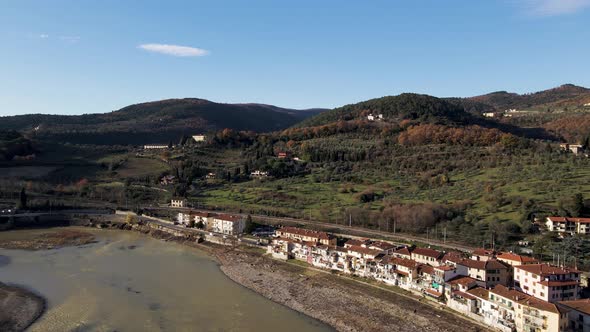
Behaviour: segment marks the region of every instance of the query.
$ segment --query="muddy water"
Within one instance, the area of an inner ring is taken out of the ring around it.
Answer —
[[[316,321],[268,300],[233,282],[223,275],[214,261],[204,253],[177,244],[167,243],[130,232],[87,230],[95,234],[99,242],[91,245],[43,251],[0,250],[0,281],[26,286],[44,296],[48,301],[48,311],[28,330],[33,331],[330,331],[328,327]],[[28,230],[0,233],[0,238],[16,238],[29,236],[48,231]]]

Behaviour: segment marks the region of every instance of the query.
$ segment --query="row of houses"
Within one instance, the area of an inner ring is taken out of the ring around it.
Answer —
[[[547,230],[558,233],[562,235],[570,235],[579,234],[586,235],[590,234],[590,218],[584,218],[562,217],[547,217],[545,224]]]
[[[204,230],[217,233],[236,236],[242,234],[246,227],[246,217],[239,215],[221,214],[197,211],[191,211],[185,212],[179,212],[177,218],[179,224],[189,227],[196,227],[196,225],[202,224]]]
[[[587,299],[579,299],[580,289],[580,272],[574,269],[541,263],[533,258],[512,253],[481,249],[475,250],[469,255],[461,252],[444,252],[429,248],[395,245],[387,242],[364,239],[350,239],[338,247],[336,237],[328,233],[291,227],[286,227],[276,231],[276,235],[267,248],[267,253],[279,260],[295,259],[306,262],[315,267],[378,280],[385,283],[422,294],[493,328],[502,331],[567,331],[571,330],[590,331],[590,304]]]

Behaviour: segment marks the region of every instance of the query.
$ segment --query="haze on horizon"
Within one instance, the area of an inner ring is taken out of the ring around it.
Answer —
[[[500,90],[522,93],[538,91],[567,83],[590,87],[590,67],[587,60],[590,53],[590,0],[565,0],[427,1],[318,1],[305,0],[289,3],[266,0],[237,1],[126,1],[76,2],[61,0],[51,1],[4,1],[0,6],[0,41],[3,45],[0,66],[0,116],[32,113],[75,114],[108,112],[131,104],[162,99],[192,97],[227,103],[254,102],[293,108],[335,107],[371,98],[408,92],[424,93],[439,96],[472,96]]]

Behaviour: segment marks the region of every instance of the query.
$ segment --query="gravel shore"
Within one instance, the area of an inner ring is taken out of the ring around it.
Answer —
[[[5,249],[37,250],[44,250],[55,249],[70,246],[79,246],[95,242],[95,237],[90,233],[74,230],[57,230],[59,231],[50,230],[46,231],[48,232],[32,237],[27,236],[23,238],[0,240],[0,248]]]
[[[42,315],[45,309],[45,300],[42,298],[24,289],[14,286],[9,286],[0,282],[0,331],[6,332],[23,331]]]
[[[234,281],[274,301],[333,326],[337,331],[458,331],[484,331],[487,329],[447,311],[450,309],[440,309],[415,299],[329,274],[277,261],[256,253],[239,250],[216,249],[215,254],[220,262],[222,271]]]

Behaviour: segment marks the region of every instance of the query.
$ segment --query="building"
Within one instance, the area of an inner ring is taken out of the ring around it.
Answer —
[[[580,144],[574,144],[564,143],[559,145],[562,150],[571,152],[576,155],[580,154],[584,152],[584,146]]]
[[[529,295],[548,302],[554,302],[578,299],[580,276],[580,271],[572,269],[559,267],[546,264],[527,264],[529,265],[514,266],[514,287]]]
[[[166,143],[166,145],[162,144],[153,144],[151,145],[144,145],[143,148],[146,149],[167,149],[169,147]]]
[[[496,254],[496,251],[492,249],[478,248],[474,250],[473,251],[471,257],[472,260],[482,261],[486,261],[494,258]]]
[[[206,141],[206,136],[204,135],[193,135],[192,137],[195,142],[202,142]]]
[[[559,217],[547,217],[545,225],[549,231],[565,234],[571,234],[569,235],[578,234],[590,234],[590,218],[581,218]]]
[[[568,331],[567,324],[567,312],[563,310],[555,304],[540,300],[533,297],[528,297],[517,304],[515,312],[516,312],[515,322],[517,331]]]
[[[427,248],[416,248],[411,251],[411,259],[419,263],[426,264],[433,266],[438,266],[443,255],[443,253],[439,251],[433,249]]]
[[[275,234],[279,237],[287,238],[301,241],[318,243],[326,245],[335,246],[336,244],[336,238],[328,233],[317,231],[304,229],[293,227],[284,227],[277,230]]]
[[[177,198],[176,199],[172,199],[171,202],[170,206],[173,207],[182,208],[187,206],[186,201],[185,199]]]
[[[482,261],[466,259],[456,263],[456,267],[466,269],[467,273],[464,274],[479,281],[479,286],[486,287],[492,287],[496,285],[508,285],[509,280],[510,278],[508,266],[497,260],[493,259]]]
[[[244,232],[246,225],[245,221],[245,217],[236,215],[223,214],[219,214],[212,217],[208,217],[208,222],[211,218],[211,225],[210,230],[214,232],[219,233],[236,236],[241,234]]]
[[[557,302],[557,306],[564,312],[566,316],[567,328],[572,331],[581,331],[586,332],[590,331],[590,299],[582,299],[578,300],[566,301]]]
[[[369,114],[367,117],[368,120],[371,121],[379,121],[383,120],[383,114]]]
[[[174,184],[178,182],[175,176],[171,175],[165,175],[160,179],[160,183],[161,185],[165,185]]]
[[[494,118],[496,115],[496,113],[494,112],[484,112],[483,115],[485,117]]]
[[[268,172],[264,171],[256,170],[252,172],[251,171],[250,177],[255,178],[265,178],[269,176]]]
[[[502,252],[496,256],[496,259],[505,263],[511,266],[515,266],[531,264],[535,264],[539,263],[538,260],[534,259],[533,257],[520,255],[509,252]]]

